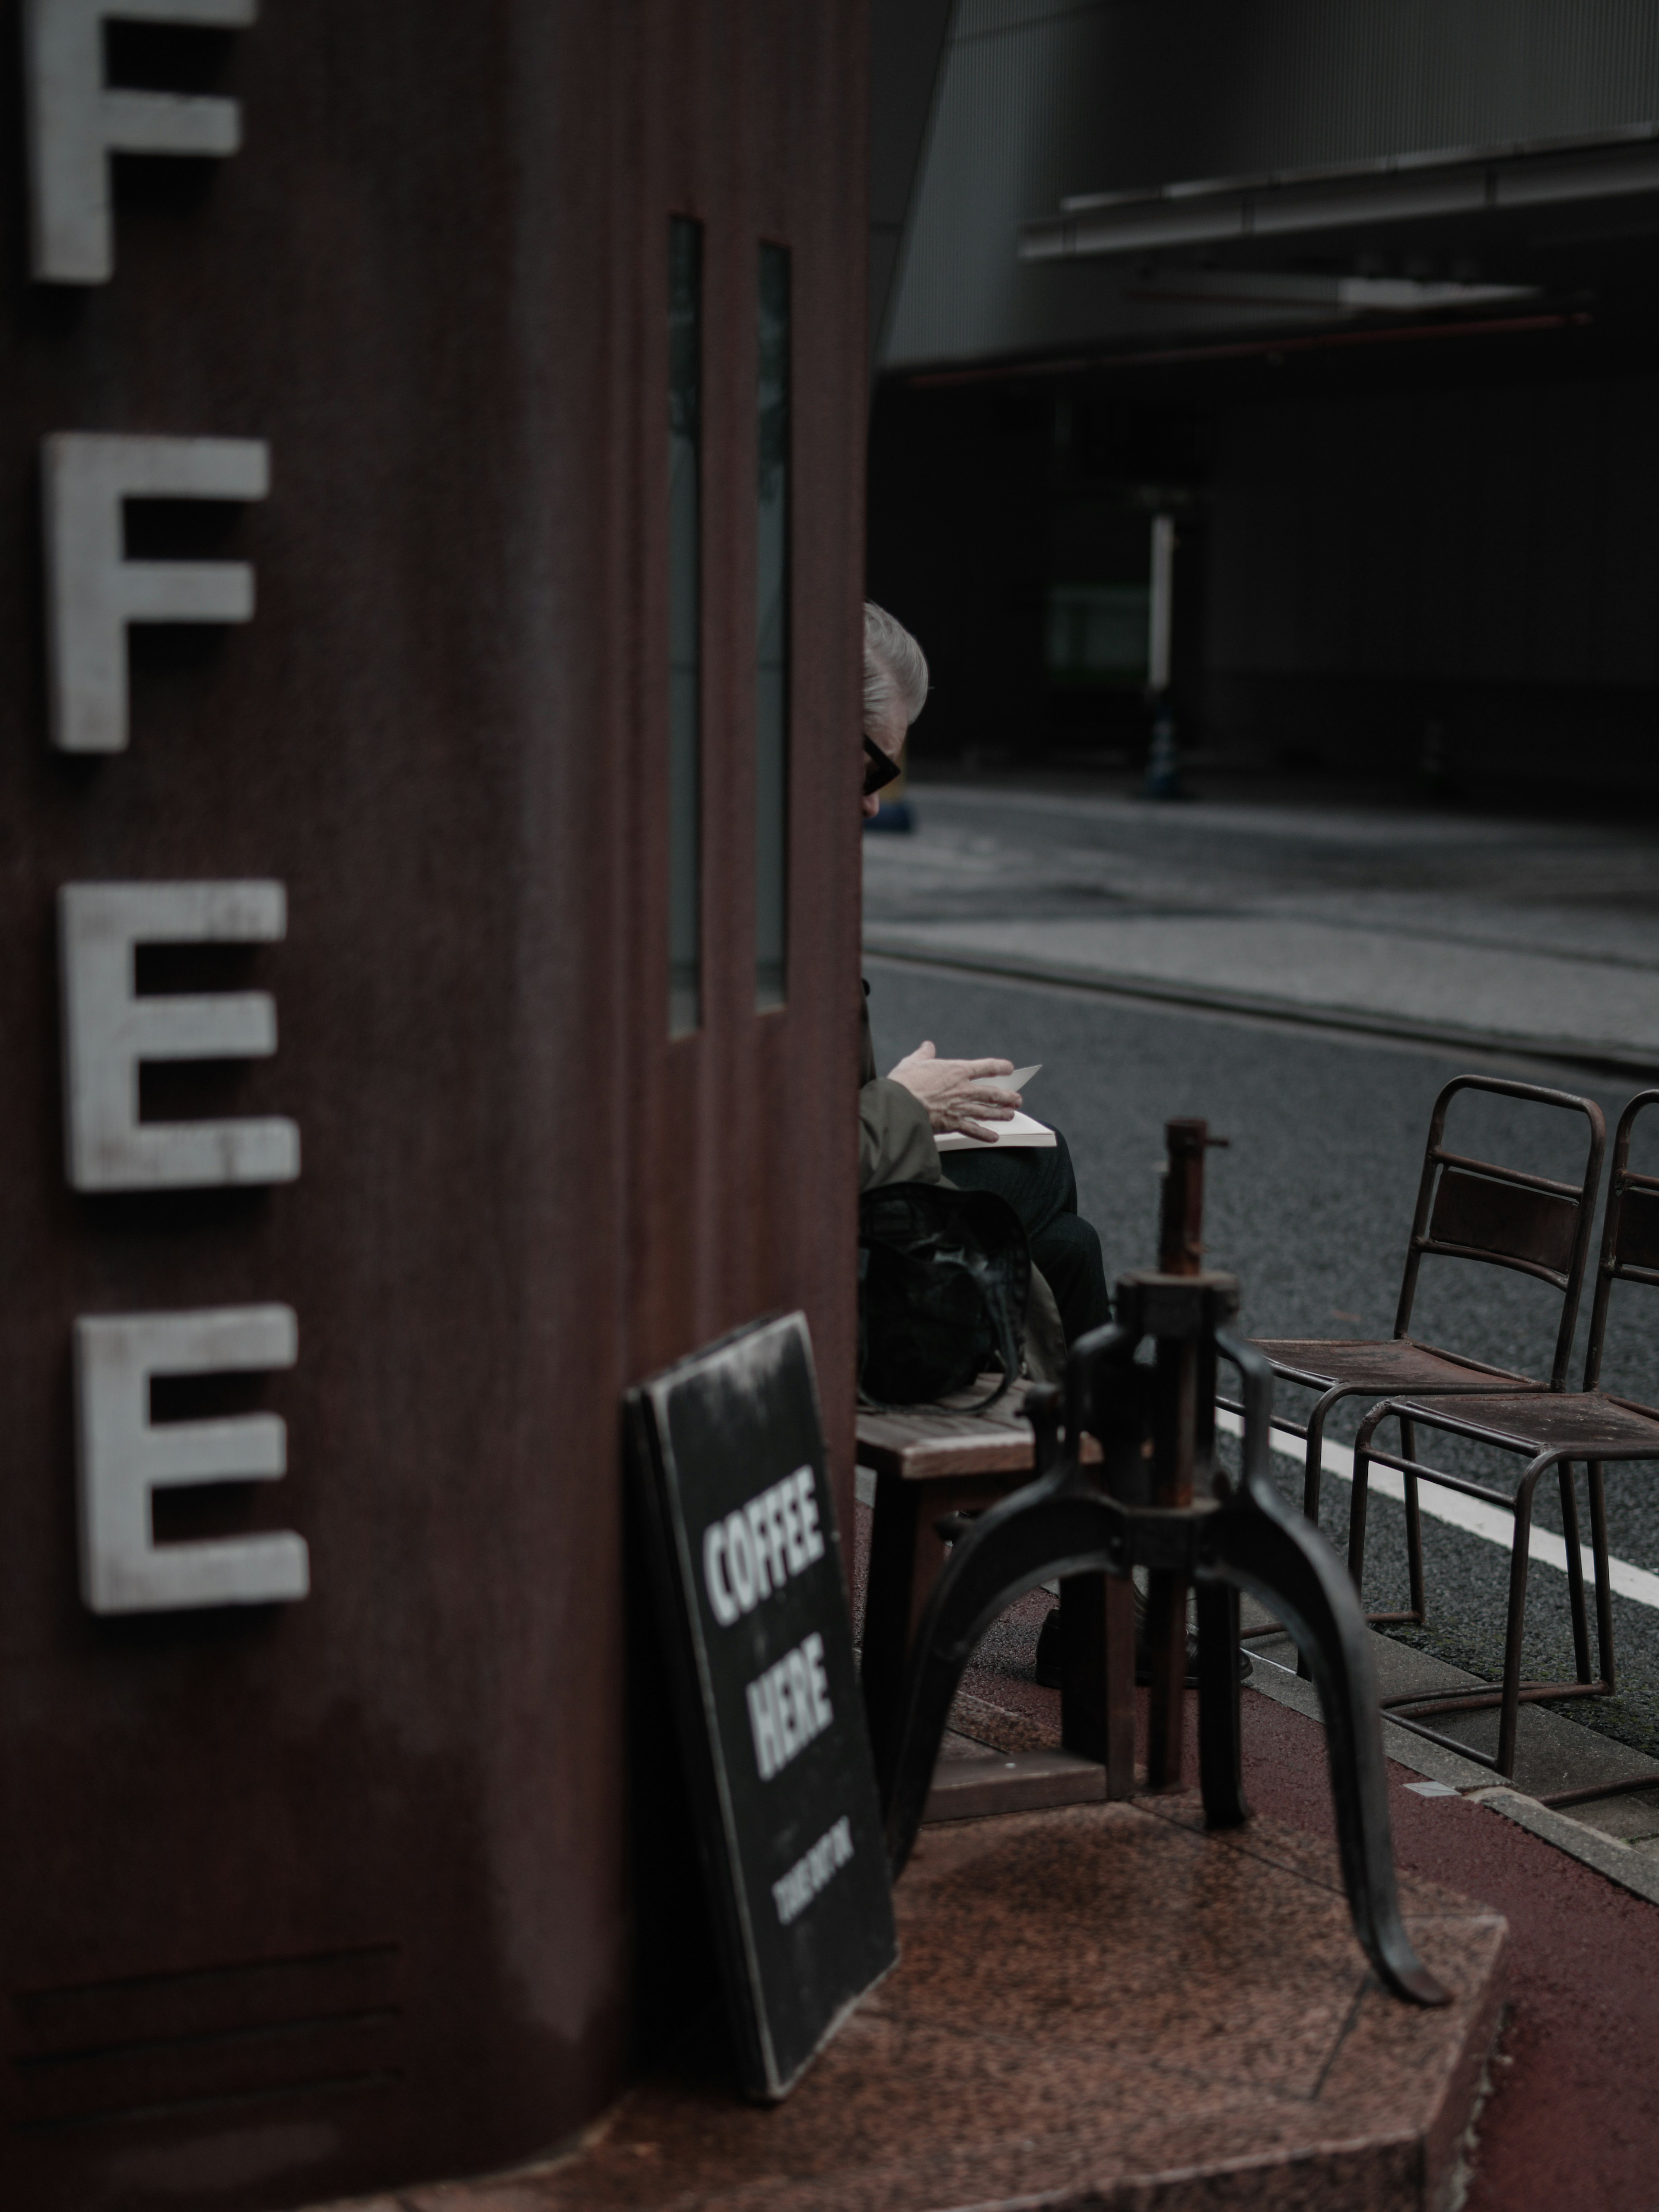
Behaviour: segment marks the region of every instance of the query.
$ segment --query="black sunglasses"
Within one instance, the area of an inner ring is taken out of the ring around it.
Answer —
[[[864,750],[867,758],[863,786],[864,796],[871,796],[897,779],[902,772],[901,764],[866,734],[863,738]]]

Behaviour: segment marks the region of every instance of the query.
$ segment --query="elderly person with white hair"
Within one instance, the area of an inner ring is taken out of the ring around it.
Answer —
[[[951,1182],[958,1187],[992,1190],[1012,1205],[1025,1228],[1038,1272],[1028,1326],[1028,1364],[1056,1379],[1063,1364],[1065,1345],[1109,1319],[1109,1304],[1098,1235],[1077,1212],[1076,1185],[1068,1148],[1057,1131],[1055,1147],[997,1147],[993,1124],[1008,1119],[1021,1103],[1018,1092],[984,1085],[982,1079],[1009,1076],[1013,1064],[1006,1059],[942,1060],[930,1040],[921,1044],[881,1079],[877,1074],[866,1004],[863,1019],[860,1104],[860,1191],[896,1181],[944,1182],[935,1135],[957,1130],[986,1143],[984,1153],[952,1152]],[[866,605],[864,669],[864,815],[877,813],[879,790],[898,776],[907,730],[925,703],[928,682],[926,659],[915,639],[884,609]]]

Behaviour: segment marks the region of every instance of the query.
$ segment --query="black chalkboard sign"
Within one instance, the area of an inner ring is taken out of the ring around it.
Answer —
[[[797,1313],[743,1328],[628,1394],[632,1454],[645,1487],[672,1674],[745,2091],[762,2099],[782,2097],[855,2003],[894,1964],[897,1954],[887,1863],[873,1770],[854,1670],[845,1574],[828,1485],[814,1371],[805,1316]]]

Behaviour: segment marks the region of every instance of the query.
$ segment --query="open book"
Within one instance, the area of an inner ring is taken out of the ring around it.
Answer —
[[[1054,1147],[1057,1142],[1054,1130],[1022,1112],[1016,1110],[1009,1120],[981,1125],[994,1130],[994,1146],[1000,1147]],[[986,1140],[956,1130],[938,1135],[935,1141],[939,1152],[966,1152],[992,1149]]]
[[[1056,1140],[1054,1130],[1024,1113],[1017,1110],[1009,1121],[982,1124],[995,1130],[994,1144],[999,1147],[1054,1147]],[[969,1088],[1001,1089],[1021,1091],[1041,1070],[1041,1063],[1017,1070],[1007,1077],[987,1077],[975,1079]],[[950,1132],[935,1138],[939,1152],[989,1149],[986,1140],[959,1132]]]

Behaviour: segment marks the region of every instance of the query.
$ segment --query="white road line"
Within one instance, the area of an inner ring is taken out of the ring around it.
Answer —
[[[1419,1486],[1421,1513],[1510,1550],[1513,1540],[1513,1518],[1500,1510],[1454,1491],[1425,1484]],[[1613,1557],[1609,1561],[1611,1587],[1615,1594],[1659,1610],[1659,1575]],[[1565,1574],[1569,1558],[1564,1538],[1534,1522],[1530,1544],[1530,1557]],[[1328,1439],[1323,1445],[1323,1471],[1351,1483],[1353,1478],[1353,1455],[1351,1448]],[[1368,1484],[1373,1493],[1401,1502],[1404,1496],[1404,1477],[1398,1470],[1373,1465]],[[1305,1462],[1305,1443],[1292,1432],[1274,1427],[1272,1449],[1301,1468]],[[1217,1425],[1229,1434],[1242,1433],[1241,1418],[1218,1408]],[[1593,1561],[1589,1547],[1581,1547],[1586,1581],[1593,1579]]]

